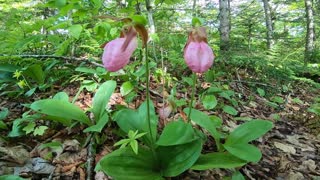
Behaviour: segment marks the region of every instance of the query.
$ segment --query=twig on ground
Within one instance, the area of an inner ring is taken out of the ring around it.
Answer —
[[[93,176],[93,168],[94,160],[93,153],[94,155],[93,150],[94,139],[92,134],[90,134],[89,141],[90,141],[88,147],[88,153],[87,157],[88,155],[87,162],[87,180],[91,180]]]
[[[91,60],[91,59],[96,60],[98,59],[91,57],[90,58],[86,57],[71,57],[65,56],[49,55],[12,55],[0,54],[1,57],[12,57],[29,58],[46,59],[52,58],[55,59],[69,60],[80,61],[85,61],[90,63],[96,66],[103,67],[103,65]]]

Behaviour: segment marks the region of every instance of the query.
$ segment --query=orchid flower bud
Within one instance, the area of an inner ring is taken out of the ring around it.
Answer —
[[[184,58],[186,63],[190,69],[194,72],[198,73],[202,73],[206,71],[212,66],[214,59],[214,55],[212,50],[209,46],[207,42],[207,36],[206,31],[204,27],[200,27],[195,29],[189,34],[188,40],[184,48]]]
[[[131,56],[137,47],[138,45],[137,38],[137,34],[135,30],[131,27],[127,33],[126,34],[122,34],[123,37],[118,38],[111,41],[105,45],[103,54],[102,59],[105,68],[109,71],[113,72],[117,71],[121,69],[126,65],[127,65],[129,61]]]

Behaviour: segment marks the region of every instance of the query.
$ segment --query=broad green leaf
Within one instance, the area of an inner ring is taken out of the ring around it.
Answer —
[[[8,129],[8,128],[6,124],[7,123],[4,123],[1,119],[0,121],[0,129]]]
[[[69,102],[69,97],[67,93],[63,92],[59,92],[55,95],[54,95],[53,99],[61,100],[64,101]]]
[[[247,162],[243,160],[236,157],[229,153],[219,152],[213,152],[215,153],[210,153],[202,155],[199,158],[196,162],[191,168],[191,169],[196,170],[205,170],[217,168],[227,168],[225,169],[240,167],[246,164]]]
[[[152,141],[150,136],[149,131],[147,116],[147,106],[145,101],[139,108],[138,111],[137,111],[130,109],[123,109],[115,113],[114,118],[113,118],[117,123],[118,125],[124,132],[129,133],[130,130],[134,131],[138,130],[141,133],[145,133],[143,132],[149,133],[142,137],[143,141],[149,145],[151,145],[151,141],[155,142],[156,141],[157,129],[158,120],[156,115],[155,114],[154,107],[152,101],[150,101],[150,111],[151,127],[153,139]]]
[[[81,33],[83,28],[82,27],[80,24],[75,24],[77,25],[73,25],[68,28],[68,29],[70,36],[74,37],[75,39],[79,39]]]
[[[61,123],[66,126],[71,126],[72,124],[72,119],[68,119],[63,117],[52,116],[48,115],[44,117],[44,119],[49,120],[55,121],[59,123]]]
[[[26,119],[20,118],[22,119],[16,119],[13,121],[12,130],[9,132],[8,137],[18,137],[24,135],[25,135],[25,133],[22,129],[23,127],[22,123],[27,122],[29,121]]]
[[[185,82],[190,86],[194,85],[193,84],[193,79],[189,77],[182,77],[182,80]]]
[[[41,100],[33,102],[30,107],[33,110],[40,113],[65,119],[71,119],[76,120],[83,123],[87,125],[91,125],[92,124],[89,119],[83,111],[77,106],[71,103],[60,100],[54,99],[43,99],[45,100]]]
[[[91,68],[85,67],[77,67],[75,70],[75,71],[87,73],[91,74],[95,74],[98,72],[96,70]]]
[[[21,176],[11,175],[2,175],[1,177],[0,175],[0,180],[26,180],[26,179],[19,177]]]
[[[22,73],[26,76],[27,76],[31,78],[39,84],[43,84],[45,79],[45,75],[43,71],[41,66],[39,64],[35,64],[30,66]]]
[[[85,129],[84,130],[83,132],[96,132],[101,133],[102,130],[108,122],[109,121],[109,117],[107,112],[105,112],[102,117],[98,120],[97,124],[96,124]]]
[[[94,82],[96,81],[90,80],[84,80],[82,83],[81,87],[85,88],[87,91],[92,92],[96,90],[98,86],[98,83]]]
[[[297,98],[292,99],[292,103],[293,101],[294,103],[303,105],[304,104],[303,101],[296,97]]]
[[[231,106],[226,105],[223,107],[223,111],[231,115],[237,115],[238,111],[234,108]]]
[[[261,159],[262,155],[259,149],[253,145],[249,144],[244,144],[239,143],[235,144],[229,145],[224,145],[224,148],[233,155],[241,159],[251,162],[257,162]]]
[[[260,137],[273,128],[273,123],[269,121],[265,120],[252,120],[241,125],[231,132],[229,136],[227,137],[225,145],[242,144],[244,144],[256,139]]]
[[[144,16],[138,15],[135,15],[131,16],[131,18],[135,24],[139,24],[145,26],[147,25],[147,20]]]
[[[202,102],[205,109],[211,109],[215,108],[218,103],[218,102],[215,96],[213,95],[207,95],[203,98]]]
[[[182,173],[188,169],[196,162],[199,157],[201,153],[202,147],[202,141],[203,140],[199,139],[192,142],[185,144],[173,146],[159,146],[156,151],[157,151],[158,158],[160,162],[160,167],[162,171],[162,175],[168,177],[176,176]]]
[[[42,136],[45,132],[46,128],[47,129],[49,128],[46,126],[38,126],[40,127],[36,127],[34,130],[33,134],[34,136],[38,135]]]
[[[259,95],[263,97],[264,95],[265,97],[265,91],[263,89],[259,88],[257,88],[257,91]]]
[[[36,86],[35,88],[33,88],[29,90],[25,93],[25,96],[29,97],[32,96],[37,88]]]
[[[142,136],[148,138],[149,140],[153,139],[153,142],[157,141],[156,140],[157,134],[157,130],[158,118],[155,113],[155,109],[152,101],[150,99],[149,113],[150,111],[150,121],[152,137],[151,136],[149,133],[149,125],[148,127],[149,121],[148,123],[147,108],[147,103],[146,101],[141,104],[138,110],[139,110],[139,117],[142,122],[144,128],[144,132],[148,132],[148,134],[145,135],[147,136]],[[139,132],[141,132],[140,130]]]
[[[37,114],[29,115],[26,113],[25,112],[22,116],[22,118],[16,119],[13,121],[12,130],[9,132],[8,137],[16,137],[20,136],[25,135],[25,132],[22,130],[24,126],[25,126],[30,122],[40,118],[41,117],[40,114]]]
[[[106,106],[109,101],[110,98],[116,87],[116,82],[111,80],[110,81],[104,82],[99,88],[94,97],[93,102],[93,107],[92,111],[94,115],[96,122],[98,122],[105,113],[106,111]]]
[[[54,149],[62,148],[62,146],[63,146],[61,142],[55,141],[47,143],[46,143],[39,146],[39,149],[49,148]]]
[[[121,85],[120,90],[121,95],[124,96],[125,96],[130,93],[133,89],[134,88],[130,81],[126,81],[128,82],[125,82]]]
[[[126,147],[117,150],[103,157],[98,163],[95,169],[96,171],[101,170],[107,174],[107,175],[111,176],[115,179],[120,180],[158,180],[163,179],[159,170],[157,163],[154,159],[151,151],[142,147],[139,147],[139,153],[135,154],[130,147]]]
[[[216,116],[212,116],[210,117],[206,114],[198,110],[194,109],[192,109],[191,112],[191,120],[200,126],[208,131],[216,140],[217,141],[219,141],[221,135],[220,134],[216,129],[218,124],[222,121],[221,120],[220,118]],[[189,108],[186,108],[182,111],[184,111],[184,113],[188,114],[189,110]]]
[[[14,65],[6,63],[2,63],[4,64],[0,64],[0,73],[1,71],[6,72],[12,72],[12,73],[19,69],[21,69],[21,67]]]
[[[231,96],[234,96],[235,95],[234,91],[228,90],[224,90],[220,93],[219,94],[220,96],[228,100],[231,100]]]
[[[276,96],[274,97],[272,97],[271,100],[273,102],[280,104],[284,103],[284,99],[282,97]]]
[[[36,125],[36,123],[34,122],[29,122],[27,126],[25,126],[22,130],[26,132],[26,134],[28,134],[34,131],[34,129]]]
[[[0,120],[2,120],[6,118],[8,116],[9,112],[8,108],[2,108],[2,110],[0,112]]]
[[[242,172],[236,171],[232,176],[232,180],[245,180],[245,177],[240,173]]]
[[[161,135],[156,143],[157,145],[164,146],[169,146],[183,144],[189,143],[200,137],[197,137],[191,124],[182,122],[183,121],[174,121],[169,123],[168,123],[163,130]]]

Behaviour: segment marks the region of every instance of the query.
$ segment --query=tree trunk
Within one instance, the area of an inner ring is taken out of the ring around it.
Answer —
[[[272,23],[271,12],[268,0],[263,0],[264,7],[265,17],[267,32],[267,48],[270,49],[271,49],[274,43],[273,38],[273,30]]]
[[[219,13],[220,25],[220,29],[219,27],[220,35],[220,50],[224,51],[228,51],[229,50],[230,36],[230,29],[231,25],[230,20],[230,0],[219,0],[219,7],[220,15]]]
[[[312,0],[305,0],[305,4],[307,23],[307,32],[306,37],[305,54],[305,59],[304,57],[305,63],[310,60],[313,52],[315,48],[315,29],[312,5],[313,5]]]

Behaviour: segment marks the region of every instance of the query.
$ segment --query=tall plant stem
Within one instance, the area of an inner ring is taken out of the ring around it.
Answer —
[[[149,131],[151,138],[151,148],[154,152],[154,143],[152,131],[151,125],[150,112],[150,99],[149,84],[150,86],[149,78],[150,74],[149,69],[148,50],[147,45],[145,47],[145,57],[144,55],[145,59],[146,73],[146,95],[147,101],[146,99],[147,107],[147,118]]]
[[[196,83],[197,78],[195,73],[193,73],[193,83],[192,87],[193,85],[192,90],[191,101],[189,105],[188,119],[188,123],[190,123],[191,119],[191,111],[193,102],[195,97]]]

